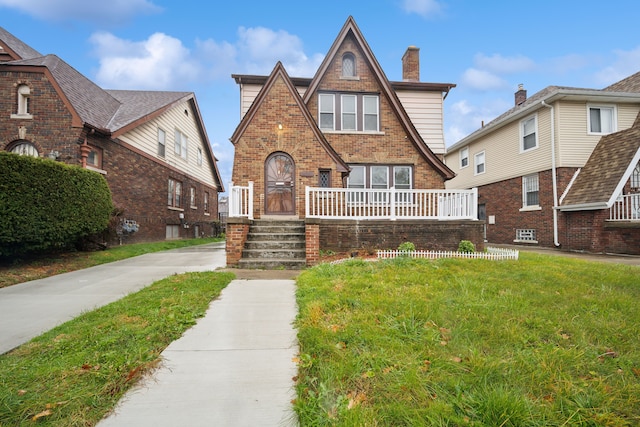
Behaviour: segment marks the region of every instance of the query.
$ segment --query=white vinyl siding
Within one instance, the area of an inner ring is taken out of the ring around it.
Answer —
[[[443,106],[443,96],[440,91],[428,92],[420,91],[398,90],[396,93],[409,117],[420,135],[432,151],[436,154],[445,154],[445,144],[443,123],[444,119]]]
[[[209,161],[203,161],[203,166],[198,166],[196,156],[192,156],[187,161],[174,153],[174,134],[173,129],[177,128],[187,136],[189,146],[187,151],[196,152],[198,147],[202,148],[204,156],[206,150],[204,141],[194,118],[198,116],[193,110],[189,102],[185,102],[178,105],[156,118],[135,128],[118,137],[124,142],[146,153],[154,158],[158,158],[158,128],[167,130],[165,137],[166,152],[163,161],[206,184],[214,187],[218,185],[214,180],[215,173]],[[189,114],[184,114],[185,109]]]

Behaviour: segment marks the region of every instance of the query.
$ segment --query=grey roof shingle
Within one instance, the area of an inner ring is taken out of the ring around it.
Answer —
[[[594,204],[605,205],[614,195],[614,191],[623,178],[632,159],[640,148],[640,119],[638,119],[632,128],[607,135],[602,137],[576,179],[562,203],[562,208],[575,205]]]
[[[120,103],[120,107],[111,118],[107,125],[108,129],[116,130],[124,127],[141,118],[149,115],[184,98],[193,96],[192,92],[151,91],[118,90],[104,90]]]
[[[0,27],[0,41],[2,42],[10,49],[22,59],[29,59],[38,57],[42,56],[41,54],[5,30],[4,28]]]
[[[603,91],[620,92],[625,92],[640,93],[640,71],[603,89]]]

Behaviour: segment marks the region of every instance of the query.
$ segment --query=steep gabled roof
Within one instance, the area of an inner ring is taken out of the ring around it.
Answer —
[[[110,119],[106,127],[115,133],[120,134],[127,131],[131,125],[138,125],[141,120],[154,117],[171,108],[175,105],[179,103],[194,99],[194,94],[190,92],[154,91],[114,90],[104,90],[121,104],[115,113]]]
[[[640,113],[634,125],[628,129],[607,135],[602,137],[584,166],[580,171],[564,199],[560,208],[562,211],[600,209],[610,208],[629,178],[633,170],[640,160]]]
[[[11,60],[30,59],[42,56],[41,54],[5,30],[4,28],[0,27],[0,53],[4,53],[8,55]]]
[[[450,169],[435,155],[424,141],[414,126],[378,62],[368,44],[357,26],[353,17],[349,16],[310,83],[309,88],[305,93],[304,99],[304,103],[308,104],[309,100],[317,90],[320,83],[341,46],[347,37],[352,36],[359,45],[382,90],[389,100],[393,109],[401,124],[409,136],[410,140],[429,164],[445,179],[452,179],[456,174]]]
[[[350,170],[348,166],[328,142],[323,134],[320,130],[297,90],[294,84],[284,68],[280,60],[276,65],[245,115],[230,138],[230,141],[235,145],[241,137],[255,116],[273,86],[278,79],[282,79],[301,112],[305,120],[320,144],[337,166],[336,170],[344,173]]]
[[[621,92],[627,92],[640,93],[640,71],[603,89],[604,91]]]

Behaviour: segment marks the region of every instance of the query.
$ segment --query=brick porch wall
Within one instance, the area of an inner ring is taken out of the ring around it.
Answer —
[[[232,217],[227,219],[226,234],[226,262],[227,266],[237,266],[242,256],[242,251],[247,238],[251,221],[245,218],[238,218]]]
[[[565,239],[566,243],[563,249],[596,253],[612,253],[640,255],[640,223],[628,221],[607,221],[609,214],[608,210],[565,212],[567,227]]]

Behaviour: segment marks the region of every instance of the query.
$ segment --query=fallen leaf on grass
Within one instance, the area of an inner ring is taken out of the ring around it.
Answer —
[[[21,396],[27,393],[27,391],[23,389],[22,390],[18,390],[17,394],[20,396]]]
[[[48,416],[52,414],[51,410],[47,409],[47,410],[41,412],[33,416],[31,420],[36,421],[41,418],[44,417]]]

